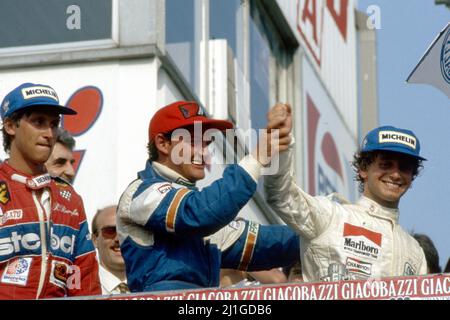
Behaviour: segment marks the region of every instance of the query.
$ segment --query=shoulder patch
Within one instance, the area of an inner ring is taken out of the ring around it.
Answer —
[[[59,195],[68,201],[72,200],[71,199],[73,194],[77,194],[70,183],[64,179],[60,177],[54,176],[52,176],[52,180],[54,180],[55,184],[58,188]]]
[[[161,194],[164,194],[169,191],[173,188],[171,184],[169,183],[165,183],[160,185],[158,185],[156,190]]]
[[[10,195],[7,184],[5,181],[0,181],[0,203],[4,205],[8,203],[10,200]]]

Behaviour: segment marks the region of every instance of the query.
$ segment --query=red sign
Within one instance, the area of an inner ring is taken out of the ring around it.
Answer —
[[[72,115],[67,117],[63,117],[62,123],[62,127],[68,131],[72,136],[77,137],[82,135],[88,131],[94,124],[100,115],[102,110],[103,102],[103,96],[101,91],[99,88],[92,86],[87,86],[79,89],[71,95],[66,104],[69,107],[77,111],[77,115]],[[74,163],[75,178],[77,174],[86,151],[86,150],[81,149],[73,151]]]
[[[343,39],[344,42],[347,42],[348,13],[349,7],[349,0],[339,0],[335,1],[331,0],[326,0],[326,4],[323,0],[298,0],[297,17],[297,28],[301,36],[305,42],[314,59],[319,66],[321,65],[322,39],[324,28],[324,19],[325,7],[332,18]]]

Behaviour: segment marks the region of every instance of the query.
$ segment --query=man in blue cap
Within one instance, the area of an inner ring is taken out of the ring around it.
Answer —
[[[420,142],[412,131],[397,128],[390,126],[383,126],[373,130],[367,134],[359,151],[355,154],[353,164],[362,195],[356,204],[352,204],[335,195],[314,197],[306,193],[294,183],[291,172],[293,140],[287,151],[280,153],[279,172],[274,175],[265,176],[265,188],[268,203],[279,216],[301,236],[301,257],[304,281],[332,281],[410,275],[419,275],[428,273],[425,256],[417,241],[398,224],[399,214],[398,206],[400,199],[408,189],[421,168],[424,158],[420,156]],[[284,128],[290,130],[292,126],[291,108],[285,108],[286,118]]]
[[[77,112],[60,104],[55,90],[47,85],[28,83],[24,83],[7,94],[0,106],[0,113],[3,124],[2,128],[4,149],[10,157],[0,164],[0,299],[31,299],[101,294],[98,276],[98,266],[92,241],[88,238],[89,232],[82,200],[70,185],[62,179],[50,176],[46,171],[45,164],[53,149],[60,120],[60,114],[73,115]]]

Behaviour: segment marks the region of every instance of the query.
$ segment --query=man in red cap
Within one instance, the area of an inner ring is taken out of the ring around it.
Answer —
[[[234,220],[240,210],[250,199],[255,191],[262,167],[270,162],[271,156],[289,145],[290,137],[283,129],[279,130],[279,136],[274,138],[272,133],[265,134],[260,138],[259,146],[269,149],[267,155],[260,152],[245,157],[237,164],[231,164],[225,170],[222,178],[199,191],[195,186],[195,182],[204,178],[208,143],[203,134],[209,129],[224,130],[233,128],[231,122],[207,118],[201,106],[194,102],[179,101],[162,108],[151,118],[149,130],[149,159],[144,170],[138,173],[138,179],[131,183],[120,198],[118,212],[117,227],[121,249],[126,265],[128,285],[132,291],[157,291],[206,287],[217,287],[219,283],[220,267],[244,270],[264,270],[288,265],[299,259],[299,237],[286,226],[264,226],[244,220]],[[267,129],[281,129],[286,116],[270,111]],[[274,144],[270,144],[271,138],[276,140]]]
[[[44,166],[51,153],[56,140],[56,134],[60,119],[60,114],[75,115],[75,111],[59,104],[58,96],[53,88],[43,84],[24,83],[7,94],[0,107],[0,112],[3,124],[2,132],[4,149],[10,157],[0,164],[0,299],[32,299],[101,294],[95,250],[89,236],[88,226],[81,198],[68,183],[59,178],[50,176]]]

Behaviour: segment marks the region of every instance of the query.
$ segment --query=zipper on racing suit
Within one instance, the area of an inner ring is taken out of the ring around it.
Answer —
[[[48,226],[45,222],[45,210],[40,202],[37,197],[35,189],[32,192],[32,197],[34,201],[37,211],[39,219],[40,232],[41,242],[41,270],[38,288],[36,296],[36,299],[38,299],[43,289],[46,276],[47,272],[48,257],[47,246],[47,240]],[[49,214],[48,221],[50,221],[50,212]]]
[[[395,275],[397,274],[398,266],[397,260],[396,258],[397,254],[401,254],[401,252],[396,253],[396,247],[399,247],[395,245],[397,240],[396,237],[396,225],[394,222],[390,221],[392,225],[392,258],[391,271],[391,275]]]

